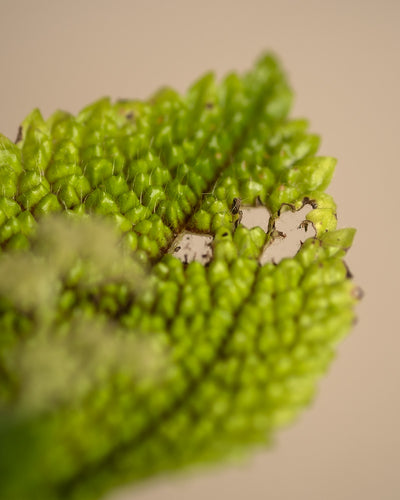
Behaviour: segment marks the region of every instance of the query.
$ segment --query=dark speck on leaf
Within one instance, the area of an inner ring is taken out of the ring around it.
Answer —
[[[234,214],[234,215],[239,213],[239,209],[240,209],[241,202],[240,198],[233,198],[233,200],[231,208],[231,213]]]
[[[353,279],[353,277],[354,277],[347,264],[344,260],[343,263],[346,269],[346,278],[349,279]]]
[[[22,139],[22,127],[20,126],[18,130],[17,136],[15,142],[16,143],[20,142]]]

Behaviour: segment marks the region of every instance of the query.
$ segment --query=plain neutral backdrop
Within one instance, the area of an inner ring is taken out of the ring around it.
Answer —
[[[359,230],[347,259],[356,281],[366,292],[358,309],[359,322],[340,347],[337,358],[326,377],[321,381],[317,398],[293,426],[278,435],[274,448],[253,454],[244,464],[213,469],[177,478],[165,477],[132,490],[128,488],[109,496],[108,500],[191,500],[228,498],[232,500],[351,500],[394,500],[400,498],[400,414],[399,391],[400,373],[399,282],[398,247],[400,243],[398,195],[400,182],[399,146],[400,0],[272,1],[166,0],[62,1],[0,0],[0,131],[15,140],[19,123],[32,108],[39,107],[45,116],[59,108],[74,112],[101,96],[144,98],[164,83],[183,91],[204,71],[214,69],[219,76],[232,69],[241,71],[249,67],[262,51],[271,50],[280,56],[297,96],[292,115],[310,118],[311,129],[323,137],[321,153],[336,156],[339,162],[329,191],[338,203],[339,227],[353,226]]]

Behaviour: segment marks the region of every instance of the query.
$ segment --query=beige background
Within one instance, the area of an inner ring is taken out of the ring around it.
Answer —
[[[298,96],[293,115],[310,117],[312,128],[323,136],[322,153],[338,156],[339,162],[330,190],[339,204],[339,226],[356,226],[359,233],[347,258],[356,279],[367,294],[358,309],[359,322],[352,333],[341,345],[337,360],[320,386],[320,393],[312,408],[304,412],[296,424],[279,435],[274,450],[258,452],[244,465],[218,469],[178,479],[162,479],[135,490],[120,492],[109,499],[163,500],[232,499],[315,500],[400,499],[399,368],[400,331],[398,323],[399,285],[398,246],[400,242],[398,195],[400,182],[399,145],[400,1],[338,1],[189,1],[99,1],[0,0],[0,131],[14,139],[19,122],[33,107],[38,106],[46,116],[59,107],[75,112],[89,102],[103,95],[115,97],[144,97],[163,83],[168,83],[183,91],[203,70],[214,69],[221,75],[231,69],[244,70],[264,49],[272,49],[281,57]]]

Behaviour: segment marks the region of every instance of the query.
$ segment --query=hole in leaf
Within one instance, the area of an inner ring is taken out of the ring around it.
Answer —
[[[273,262],[277,263],[284,258],[289,257],[293,257],[299,251],[302,242],[311,237],[314,237],[316,233],[314,228],[311,223],[307,224],[302,224],[305,220],[306,215],[313,209],[310,205],[306,205],[299,210],[294,212],[290,211],[283,212],[277,220],[275,225],[276,233],[276,237],[263,253],[260,259],[261,264],[268,262]]]
[[[186,232],[179,234],[173,243],[170,250],[172,254],[183,262],[188,263],[196,260],[204,265],[210,261],[213,255],[211,245],[213,238],[211,235],[205,235]]]
[[[268,227],[270,216],[269,211],[263,205],[258,207],[242,207],[242,217],[241,221],[242,225],[249,229],[257,226],[261,228],[266,232],[268,231]]]

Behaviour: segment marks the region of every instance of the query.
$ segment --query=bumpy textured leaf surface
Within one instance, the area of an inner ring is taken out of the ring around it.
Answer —
[[[45,122],[37,109],[24,120],[15,144],[0,135],[0,414],[0,497],[7,499],[95,499],[114,486],[178,468],[232,456],[251,445],[267,443],[275,430],[288,422],[311,400],[318,379],[328,366],[337,343],[352,325],[357,294],[343,260],[355,232],[349,229],[336,230],[336,205],[324,191],[333,175],[335,160],[316,156],[319,139],[307,131],[306,121],[287,119],[292,96],[279,65],[272,56],[265,56],[243,77],[231,73],[218,85],[212,73],[201,78],[183,97],[167,87],[145,102],[100,100],[74,116],[58,111]],[[275,222],[283,209],[297,210],[307,202],[313,207],[307,218],[316,230],[316,237],[306,240],[295,257],[260,266],[259,257],[276,236]],[[213,235],[210,264],[180,262],[171,252],[172,241],[183,230]],[[239,197],[245,205],[263,204],[270,213],[269,231],[242,226],[236,204]],[[99,218],[117,229],[117,236],[100,222],[90,222]],[[55,213],[68,214],[67,220],[43,217]]]

